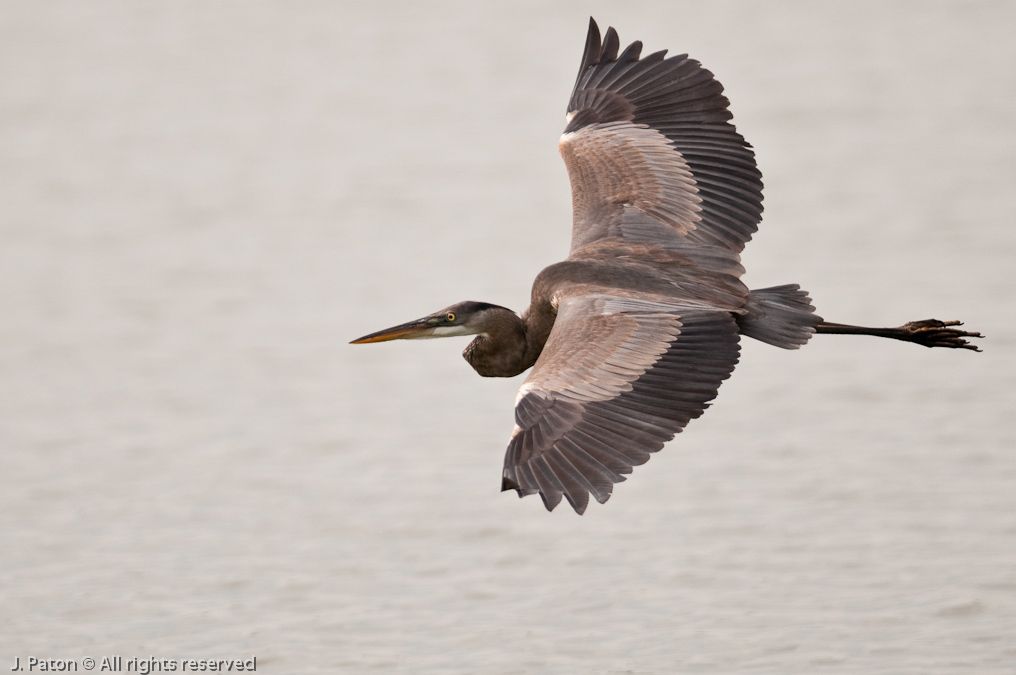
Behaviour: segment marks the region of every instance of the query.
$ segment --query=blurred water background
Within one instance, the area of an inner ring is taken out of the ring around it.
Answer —
[[[1016,668],[1016,58],[1016,4],[1005,2],[402,2],[11,2],[0,3],[0,664],[27,657],[258,658],[258,671],[282,673],[1012,673]],[[567,255],[570,221],[569,183],[556,146],[590,15],[652,51],[691,52],[724,82],[739,130],[754,144],[766,182],[765,221],[743,256],[750,287],[799,281],[828,320],[886,326],[922,318],[961,319],[987,335],[979,355],[850,336],[821,336],[797,353],[744,341],[741,363],[708,413],[583,517],[497,492],[517,380],[481,380],[459,356],[466,339],[353,347],[348,340],[468,298],[524,308],[535,273]]]

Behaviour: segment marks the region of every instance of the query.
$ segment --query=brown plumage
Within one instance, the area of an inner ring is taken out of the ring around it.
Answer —
[[[807,293],[794,284],[750,291],[742,284],[739,254],[761,221],[762,183],[751,148],[733,127],[721,85],[700,64],[684,55],[666,58],[663,51],[640,58],[642,44],[636,41],[619,54],[618,34],[610,27],[602,40],[592,20],[559,147],[571,179],[573,203],[572,245],[568,259],[542,270],[533,285],[530,307],[521,315],[491,303],[463,302],[416,321],[365,336],[353,343],[476,334],[463,356],[484,377],[511,377],[533,367],[516,398],[515,424],[505,458],[502,488],[524,495],[539,493],[550,510],[565,497],[578,514],[585,510],[590,495],[603,504],[616,484],[704,411],[738,361],[740,335],[746,335],[785,349],[799,349],[815,332],[875,335],[936,347],[977,349],[964,339],[981,335],[955,328],[960,322],[918,321],[896,328],[868,328],[824,322],[814,311]]]

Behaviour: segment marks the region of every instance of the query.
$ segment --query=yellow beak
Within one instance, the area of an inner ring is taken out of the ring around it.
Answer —
[[[419,339],[431,337],[435,329],[428,319],[420,319],[372,333],[350,342],[350,344],[366,344],[401,339]]]

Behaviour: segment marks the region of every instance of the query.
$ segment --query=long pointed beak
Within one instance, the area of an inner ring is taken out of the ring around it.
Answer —
[[[366,335],[350,342],[350,344],[366,344],[401,339],[419,339],[431,337],[436,327],[426,318],[413,321]]]

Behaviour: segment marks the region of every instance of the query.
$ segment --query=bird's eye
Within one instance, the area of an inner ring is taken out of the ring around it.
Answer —
[[[446,320],[449,322],[454,322],[456,318],[455,314],[451,312],[448,312],[446,316]]]

